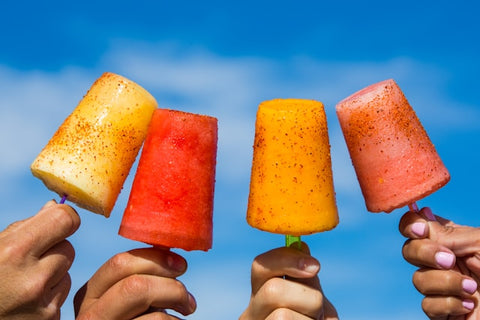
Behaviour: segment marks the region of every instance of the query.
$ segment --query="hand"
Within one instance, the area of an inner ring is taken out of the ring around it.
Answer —
[[[112,320],[129,319],[179,319],[167,314],[163,309],[171,309],[186,315],[193,313],[197,307],[194,297],[188,292],[183,284],[175,278],[183,274],[187,268],[187,263],[182,257],[165,249],[153,248],[143,248],[118,254],[108,260],[76,294],[74,300],[74,307],[77,320],[98,319]]]
[[[423,208],[419,213],[407,212],[401,219],[399,228],[401,233],[408,238],[403,248],[403,254],[405,259],[412,264],[421,268],[413,274],[413,282],[418,291],[425,295],[422,305],[424,312],[432,319],[480,319],[480,308],[478,307],[480,295],[478,289],[480,270],[480,248],[479,244],[480,238],[480,229],[467,226],[461,226],[437,216],[434,221],[424,217],[434,217],[429,208]]]
[[[240,317],[240,320],[279,319],[312,319],[339,320],[334,306],[324,297],[317,274],[321,268],[319,262],[311,256],[307,245],[302,242],[302,250],[284,247],[271,250],[256,257],[252,265],[251,274],[252,293],[249,305]]]
[[[64,204],[57,204],[53,201],[49,201],[36,215],[25,220],[14,223],[0,233],[0,273],[2,277],[0,284],[0,319],[60,319],[60,308],[64,302],[70,289],[71,281],[68,271],[74,259],[75,254],[72,245],[65,239],[76,231],[80,224],[80,218],[73,208]]]

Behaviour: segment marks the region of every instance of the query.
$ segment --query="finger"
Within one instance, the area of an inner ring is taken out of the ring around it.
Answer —
[[[467,226],[461,226],[457,225],[453,226],[451,224],[441,225],[438,223],[430,223],[430,238],[442,245],[451,249],[459,257],[467,256],[475,254],[480,251],[480,242],[476,239],[480,239],[480,228],[478,228]]]
[[[53,288],[49,288],[42,294],[42,298],[41,303],[42,308],[38,308],[38,318],[45,319],[60,319],[60,313],[61,307],[65,301],[68,295],[71,285],[71,281],[70,277],[67,273],[62,280]]]
[[[136,249],[118,254],[107,261],[92,277],[88,283],[88,288],[85,293],[85,298],[98,298],[117,282],[133,274],[147,274],[172,278],[178,277],[186,271],[187,264],[184,258],[174,253],[167,250],[154,248],[144,248],[142,249]]]
[[[49,292],[45,296],[48,302],[48,308],[60,309],[64,303],[68,295],[71,288],[71,276],[67,273],[55,286],[51,288]]]
[[[472,273],[476,275],[480,275],[480,254],[478,253],[472,256],[466,257],[463,258],[463,259],[467,267],[471,272]]]
[[[253,307],[257,310],[262,310],[263,314],[259,314],[258,317],[262,319],[275,310],[279,308],[286,308],[315,319],[323,312],[323,296],[321,292],[308,286],[280,278],[272,278],[263,285],[255,296]]]
[[[0,238],[6,237],[5,236],[13,233],[15,234],[17,233],[16,230],[21,227],[24,223],[26,221],[29,219],[31,219],[31,217],[23,220],[19,220],[12,223],[8,226],[7,227],[4,231],[0,233]],[[54,205],[56,205],[56,204],[55,200],[51,200],[47,202],[46,202],[42,208],[40,209],[44,209]]]
[[[339,320],[338,318],[338,314],[335,308],[331,302],[325,297],[324,300],[324,316],[325,320]]]
[[[299,277],[286,276],[285,278],[290,280],[294,280],[295,282],[302,283],[311,287],[317,289],[321,290],[320,282],[318,276],[314,276],[313,273],[310,277],[298,278]],[[301,242],[301,244],[300,248],[296,247],[293,248],[299,250],[302,252],[310,256],[310,250],[308,246],[305,242]]]
[[[271,250],[261,255],[257,256],[252,264],[251,276],[252,284],[252,292],[256,293],[261,286],[268,280],[274,277],[290,276],[296,278],[309,278],[315,276],[320,269],[320,263],[316,259],[301,251],[293,248],[283,247]]]
[[[456,258],[454,254],[447,248],[430,239],[418,239],[414,240],[410,240],[406,241],[402,249],[402,253],[406,261],[418,267],[429,267],[439,269],[451,269],[455,264]]]
[[[193,297],[186,289],[181,282],[170,278],[165,278],[148,275],[132,275],[122,280],[109,289],[88,311],[90,318],[95,319],[131,319],[145,312],[151,307],[174,310],[184,315],[192,314],[196,308],[196,303]]]
[[[297,320],[311,320],[311,318],[295,311],[285,308],[280,308],[275,310],[270,314],[269,314],[265,320],[276,320],[280,319]],[[323,316],[319,318],[314,318],[317,319],[321,319],[323,320]]]
[[[470,297],[477,290],[477,283],[473,279],[466,277],[457,271],[450,270],[420,269],[413,274],[413,282],[418,291],[424,295],[455,296],[465,298]]]
[[[457,297],[430,296],[426,296],[422,302],[422,307],[425,313],[431,318],[435,318],[451,316],[457,316],[466,314],[470,312],[473,308],[473,300],[463,300]]]
[[[80,227],[80,218],[76,211],[70,206],[63,204],[53,204],[49,202],[34,216],[26,220],[18,227],[17,232],[21,232],[24,236],[18,239],[21,247],[35,257],[39,257],[52,247],[74,233]]]
[[[47,287],[51,287],[55,286],[58,282],[62,280],[67,273],[71,266],[74,260],[75,255],[75,251],[73,247],[69,241],[64,240],[53,247],[44,254],[39,261],[38,268],[36,271],[41,273],[39,274],[50,275],[47,283]]]
[[[176,316],[168,314],[169,313],[163,312],[151,312],[147,313],[135,318],[135,320],[180,320],[180,318]]]
[[[429,226],[425,218],[418,213],[409,211],[403,215],[399,223],[399,230],[402,235],[408,238],[413,239],[417,239],[424,238],[428,237],[429,231]]]

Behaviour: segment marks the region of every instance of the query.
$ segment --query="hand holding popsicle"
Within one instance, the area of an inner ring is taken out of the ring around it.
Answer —
[[[311,256],[307,245],[302,242],[300,250],[284,247],[274,249],[257,256],[252,264],[251,275],[251,283],[252,289],[251,298],[248,306],[239,318],[241,320],[277,319],[314,319],[337,320],[338,316],[336,310],[324,295],[318,277],[320,266],[319,262]],[[283,278],[285,274],[289,278]]]
[[[450,316],[456,316],[460,319],[480,319],[480,310],[479,306],[480,296],[478,289],[480,281],[480,246],[478,245],[480,237],[480,229],[467,226],[461,226],[436,215],[436,221],[428,220],[426,216],[432,215],[430,208],[424,208],[419,212],[408,212],[402,217],[399,227],[400,232],[410,239],[404,244],[403,253],[406,260],[412,264],[421,267],[414,275],[413,280],[416,287],[425,297],[422,304],[423,309],[429,317],[437,319],[446,319]]]
[[[0,272],[2,276],[0,283],[0,319],[60,319],[60,308],[63,304],[70,290],[71,282],[68,272],[75,255],[73,247],[66,238],[75,232],[80,224],[80,219],[77,213],[70,206],[57,204],[53,201],[49,201],[37,214],[25,220],[16,222],[0,233]]]
[[[178,319],[177,317],[169,316],[165,310],[174,310],[184,315],[192,314],[196,308],[195,298],[190,294],[182,283],[176,279],[186,271],[187,263],[182,257],[170,251],[154,248],[143,248],[121,253],[116,255],[107,261],[75,295],[74,304],[76,319],[139,319],[145,317],[160,319]]]

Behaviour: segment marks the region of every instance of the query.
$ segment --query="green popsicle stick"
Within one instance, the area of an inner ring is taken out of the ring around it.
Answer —
[[[291,247],[299,249],[301,248],[301,237],[299,236],[286,235],[285,238],[285,243],[286,247]]]

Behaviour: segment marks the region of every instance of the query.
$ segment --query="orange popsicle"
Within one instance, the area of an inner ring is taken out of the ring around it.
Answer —
[[[68,196],[68,200],[90,211],[109,217],[125,180],[145,138],[150,120],[154,111],[157,107],[157,103],[153,96],[136,83],[121,76],[111,73],[104,73],[92,86],[71,114],[64,122],[31,165],[32,174],[41,179],[48,188],[62,196]]]
[[[259,106],[257,113],[250,187],[247,215],[247,222],[253,227],[274,233],[297,236],[330,230],[338,224],[338,218],[331,166],[330,149],[325,111],[322,103],[314,100],[290,99],[277,99],[263,102]]]
[[[446,184],[450,178],[449,174],[418,118],[401,90],[394,80],[390,79],[369,86],[357,92],[338,103],[336,109],[338,117],[351,158],[365,201],[367,209],[372,212],[390,212],[395,209],[412,203],[434,192]]]

